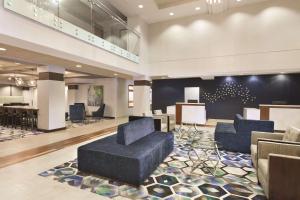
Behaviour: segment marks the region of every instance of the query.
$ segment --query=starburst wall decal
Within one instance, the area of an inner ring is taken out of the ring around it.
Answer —
[[[210,103],[214,103],[218,101],[223,101],[229,98],[240,98],[242,103],[245,104],[246,104],[250,102],[254,102],[256,98],[255,96],[252,96],[250,91],[248,87],[244,86],[241,84],[233,82],[228,82],[226,83],[221,85],[216,89],[215,93],[212,94],[208,92],[202,92],[201,96],[201,100],[202,99]]]

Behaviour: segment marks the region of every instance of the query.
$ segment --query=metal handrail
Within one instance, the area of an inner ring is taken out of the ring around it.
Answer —
[[[127,22],[126,22],[117,15],[110,9],[100,1],[98,0],[87,0],[90,2],[94,5],[98,6],[101,9],[107,14],[111,16],[113,20],[115,20],[121,24],[127,29],[131,31],[135,34],[140,38],[141,37],[139,32],[138,32],[133,28],[129,26],[128,26]]]

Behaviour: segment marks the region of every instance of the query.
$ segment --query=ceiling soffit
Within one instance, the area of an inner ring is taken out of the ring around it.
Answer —
[[[163,9],[171,7],[180,5],[196,1],[199,1],[197,0],[154,0],[156,4],[159,9]]]

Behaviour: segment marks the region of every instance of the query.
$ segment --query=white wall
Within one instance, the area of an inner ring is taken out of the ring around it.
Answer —
[[[150,86],[134,86],[134,102],[133,115],[138,116],[143,116],[143,115],[147,116],[151,116],[152,114],[150,106],[151,99],[150,98],[150,90],[151,90]]]
[[[22,88],[14,86],[10,86],[6,85],[4,86],[0,86],[0,96],[22,96]]]
[[[37,89],[35,88],[29,88],[29,90],[23,90],[23,94],[22,94],[24,98],[24,102],[27,103],[29,103],[30,106],[37,107]]]
[[[117,113],[117,117],[121,117],[128,116],[133,114],[133,108],[128,108],[128,87],[129,85],[133,85],[133,81],[129,80],[121,79],[117,79]]]
[[[88,93],[88,89],[90,85],[103,85],[104,87],[104,102],[106,105],[105,111],[104,115],[110,117],[114,117],[116,116],[117,94],[117,86],[116,79],[112,78],[105,78],[101,79],[97,79],[93,80],[90,84],[80,84],[78,89],[76,92],[76,102],[79,103],[85,103],[88,113],[90,113],[97,110],[100,107],[95,107],[87,106]]]
[[[133,83],[133,81],[121,79],[113,78],[102,78],[98,79],[80,79],[81,83],[79,80],[70,80],[76,82],[77,82],[79,86],[78,90],[68,90],[68,106],[77,103],[85,103],[88,113],[91,114],[91,112],[95,111],[100,107],[87,106],[88,91],[89,85],[100,85],[104,86],[104,102],[106,105],[104,116],[109,117],[123,117],[132,114],[132,109],[128,108],[128,85]]]
[[[300,71],[300,5],[299,0],[273,0],[257,4],[249,5],[245,7],[234,9],[221,14],[213,15],[201,15],[153,24],[149,26],[149,45],[150,65],[151,75],[167,75],[177,77],[183,76],[218,75],[235,74],[257,72],[262,73],[266,72],[295,71]]]
[[[66,98],[68,103],[67,104],[67,112],[69,112],[69,106],[74,104],[75,102],[76,104],[76,94],[77,90],[71,89],[72,90],[68,89],[68,94],[67,92]]]

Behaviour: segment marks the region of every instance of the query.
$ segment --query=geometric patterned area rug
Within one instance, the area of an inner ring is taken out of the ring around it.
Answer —
[[[136,187],[110,179],[91,174],[89,174],[78,171],[76,159],[55,167],[39,174],[41,176],[59,182],[68,186],[83,190],[87,190],[98,195],[100,200],[102,195],[114,199],[145,199],[186,200],[241,200],[247,199],[258,200],[262,200],[266,199],[263,192],[262,188],[258,185],[255,171],[252,166],[250,155],[246,154],[220,151],[221,157],[221,161],[216,172],[216,176],[212,176],[206,168],[200,167],[192,171],[192,162],[189,160],[186,145],[175,145],[174,150],[147,180],[140,187]]]

